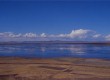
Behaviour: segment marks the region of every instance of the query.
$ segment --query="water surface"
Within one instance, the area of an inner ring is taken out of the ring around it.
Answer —
[[[87,44],[59,44],[61,43],[57,44],[47,44],[43,43],[42,45],[42,43],[36,44],[32,43],[34,44],[24,44],[10,45],[12,44],[8,45],[0,45],[0,56],[3,57],[7,56],[10,57],[8,56],[15,57],[25,57],[30,58],[34,57],[39,58],[49,58],[64,57],[74,57],[89,58],[95,58],[110,59],[110,46],[108,45],[103,45]]]

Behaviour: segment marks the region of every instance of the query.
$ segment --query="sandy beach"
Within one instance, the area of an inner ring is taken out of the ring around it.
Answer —
[[[110,80],[110,60],[94,59],[75,58],[61,58],[47,59],[27,58],[19,58],[7,57],[3,57],[5,58],[0,58],[0,80]]]

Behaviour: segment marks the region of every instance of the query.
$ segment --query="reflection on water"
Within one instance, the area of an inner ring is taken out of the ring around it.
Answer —
[[[76,55],[76,53],[80,54],[84,54],[86,52],[84,47],[81,46],[83,45],[70,45],[67,47],[61,47],[58,49],[63,50],[67,50],[71,52],[71,53],[75,53]]]
[[[110,59],[110,46],[102,45],[85,44],[26,44],[24,45],[0,45],[0,56],[11,56],[26,57],[30,57],[45,58],[61,57],[78,57],[93,58],[101,58]]]

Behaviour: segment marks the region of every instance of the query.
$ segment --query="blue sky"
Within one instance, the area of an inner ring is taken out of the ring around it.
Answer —
[[[95,31],[97,32],[97,34],[105,35],[109,35],[110,33],[110,1],[0,1],[0,32],[2,33],[7,32],[11,32],[24,34],[28,32],[39,34],[45,33],[48,34],[55,34],[53,35],[60,34],[67,34],[71,33],[72,30],[81,30],[79,29]]]

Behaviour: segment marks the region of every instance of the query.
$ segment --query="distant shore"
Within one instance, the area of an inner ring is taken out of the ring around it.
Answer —
[[[110,45],[110,42],[102,41],[9,41],[5,42],[0,42],[0,45],[7,45],[16,44],[14,45],[19,44],[90,44],[103,45]]]
[[[4,57],[0,57],[0,80],[110,80],[110,60],[97,59],[93,59],[77,58],[55,58],[51,59],[37,58],[26,58]]]

